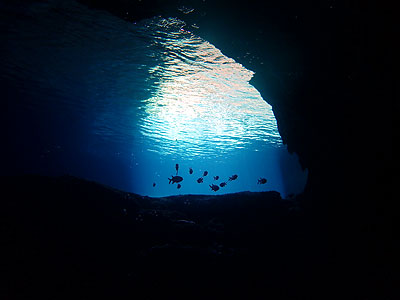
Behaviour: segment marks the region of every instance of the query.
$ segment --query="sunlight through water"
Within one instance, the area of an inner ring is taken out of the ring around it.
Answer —
[[[146,27],[152,29],[157,38],[154,45],[162,48],[161,64],[150,69],[150,79],[155,81],[156,90],[154,96],[144,101],[145,105],[145,115],[140,123],[142,135],[154,141],[150,150],[163,154],[188,153],[192,158],[197,156],[218,157],[231,152],[236,149],[241,149],[253,142],[263,142],[264,147],[278,147],[282,145],[271,106],[263,100],[260,94],[249,82],[254,73],[232,59],[225,56],[216,48],[208,42],[183,29],[184,23],[176,19],[165,20],[159,18],[150,20]]]

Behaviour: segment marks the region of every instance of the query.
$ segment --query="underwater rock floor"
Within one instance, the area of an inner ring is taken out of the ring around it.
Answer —
[[[3,192],[7,195],[0,203],[3,222],[3,239],[6,256],[6,266],[3,270],[8,278],[5,289],[6,299],[20,299],[37,295],[42,297],[49,296],[55,299],[90,299],[104,296],[111,299],[211,299],[233,297],[241,299],[258,299],[270,296],[274,299],[310,299],[310,291],[323,290],[322,299],[328,299],[331,292],[323,289],[326,278],[315,276],[315,266],[318,261],[319,241],[311,241],[303,213],[295,199],[283,200],[277,192],[252,193],[248,192],[215,196],[188,195],[159,198],[150,198],[120,191],[95,183],[73,177],[46,177],[32,176],[2,177]]]

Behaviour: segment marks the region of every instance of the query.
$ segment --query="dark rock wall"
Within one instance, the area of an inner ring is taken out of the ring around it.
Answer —
[[[4,299],[27,299],[39,294],[43,298],[68,299],[81,299],[106,298],[119,299],[216,299],[236,297],[243,299],[269,296],[275,299],[291,299],[305,290],[308,276],[313,276],[308,270],[310,258],[310,244],[304,234],[304,220],[296,201],[283,200],[278,192],[251,193],[247,192],[216,196],[186,195],[163,198],[150,198],[120,191],[95,183],[72,177],[17,176],[13,177],[0,177],[0,185],[5,194],[0,202],[3,258],[0,262],[6,279],[0,286],[0,295]]]

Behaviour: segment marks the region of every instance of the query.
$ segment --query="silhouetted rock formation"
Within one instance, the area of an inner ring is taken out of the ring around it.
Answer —
[[[185,295],[190,299],[202,295],[212,300],[219,295],[233,295],[243,293],[243,297],[247,297],[249,292],[261,292],[266,285],[271,287],[267,294],[280,293],[280,288],[288,288],[284,293],[289,296],[298,292],[296,273],[306,268],[304,257],[306,253],[302,215],[295,201],[282,200],[277,192],[252,193],[248,192],[217,196],[188,195],[162,198],[149,198],[112,189],[105,186],[68,176],[57,178],[34,176],[2,177],[3,192],[7,192],[1,203],[1,211],[5,218],[3,236],[8,266],[5,270],[9,281],[8,296],[20,298],[33,295],[53,295],[56,299],[78,295],[83,298],[91,296],[133,297],[143,294],[150,299],[160,296],[167,299]]]
[[[56,178],[37,176],[1,177],[3,195],[0,209],[2,216],[3,233],[2,238],[6,266],[3,270],[7,276],[6,299],[21,298],[38,295],[43,297],[83,299],[97,297],[162,299],[219,299],[223,297],[235,297],[253,299],[260,297],[270,297],[276,299],[309,299],[313,298],[334,299],[340,295],[344,298],[376,299],[377,295],[386,295],[392,286],[393,272],[390,264],[382,263],[372,269],[370,264],[358,265],[358,261],[346,261],[345,269],[343,264],[336,265],[336,257],[323,235],[329,233],[321,231],[321,236],[315,237],[310,229],[313,224],[306,217],[297,200],[283,200],[277,192],[252,193],[248,192],[215,196],[187,195],[162,198],[150,198],[120,191],[95,183],[68,176]],[[352,258],[354,248],[346,242],[338,245]],[[360,267],[366,273],[354,272],[354,267]],[[365,258],[368,248],[357,256]],[[376,288],[373,294],[365,285]],[[338,286],[337,290],[329,289],[332,284]],[[346,296],[342,295],[342,287],[346,287]],[[370,243],[369,235],[363,237]]]

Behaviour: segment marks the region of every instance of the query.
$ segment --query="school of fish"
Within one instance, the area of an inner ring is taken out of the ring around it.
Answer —
[[[212,191],[216,192],[221,188],[226,187],[228,182],[234,181],[238,179],[238,174],[233,174],[235,175],[230,176],[227,181],[222,181],[219,185],[217,184],[213,184],[209,185]],[[177,183],[177,189],[179,189],[183,186],[179,183],[183,181],[183,177],[178,175],[179,169],[179,164],[175,164],[176,175],[171,175],[171,178],[168,178],[169,184],[173,183],[171,184]],[[204,177],[208,175],[208,171],[204,171],[202,176],[197,179],[196,181],[200,184],[204,182]],[[267,183],[267,179],[265,178],[262,178],[258,179],[257,184],[265,184]],[[213,177],[214,181],[220,180],[218,179],[221,178],[217,175]],[[189,174],[192,175],[194,171],[190,166],[189,170]],[[153,187],[156,187],[156,183],[154,181],[153,183]]]

